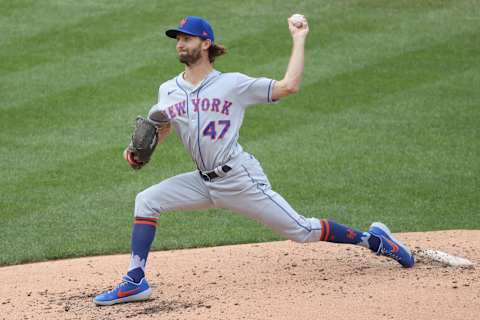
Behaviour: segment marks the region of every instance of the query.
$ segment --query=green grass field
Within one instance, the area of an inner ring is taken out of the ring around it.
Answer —
[[[67,257],[128,252],[134,199],[137,192],[170,176],[195,168],[177,137],[172,136],[160,147],[149,165],[139,172],[131,171],[120,155],[128,142],[136,115],[145,114],[156,100],[159,84],[180,72],[183,67],[176,59],[173,40],[163,36],[166,28],[175,26],[185,14],[203,15],[213,24],[218,41],[229,49],[229,54],[219,60],[215,67],[222,71],[238,71],[254,76],[283,78],[292,45],[285,19],[294,12],[306,13],[311,29],[307,45],[304,83],[299,94],[285,99],[279,105],[259,106],[248,110],[241,133],[240,143],[260,160],[273,185],[298,211],[307,216],[327,217],[365,229],[374,220],[384,221],[396,232],[480,227],[480,4],[477,0],[330,1],[181,1],[115,1],[14,1],[0,0],[0,128],[0,265]],[[240,216],[220,210],[205,212],[169,213],[160,219],[154,250],[276,240],[280,238],[265,228]]]

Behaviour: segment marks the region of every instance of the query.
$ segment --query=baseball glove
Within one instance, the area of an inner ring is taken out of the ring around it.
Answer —
[[[132,136],[131,141],[124,154],[125,158],[133,169],[140,169],[149,162],[158,142],[158,137],[157,132],[158,126],[151,120],[138,116],[136,119],[136,124]]]

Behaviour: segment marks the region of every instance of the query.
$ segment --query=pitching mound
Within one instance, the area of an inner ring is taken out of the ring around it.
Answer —
[[[154,291],[150,301],[107,307],[95,307],[92,302],[93,296],[116,285],[129,264],[129,255],[95,257],[31,264],[0,268],[0,319],[174,319],[339,319],[352,317],[370,319],[477,319],[480,311],[480,267],[466,269],[419,263],[412,269],[404,269],[394,261],[373,255],[363,248],[325,243],[299,244],[288,241],[270,243],[160,252],[153,252],[149,258],[147,275]],[[427,247],[466,257],[476,263],[480,262],[480,231],[444,231],[436,232],[397,234],[398,238],[403,240],[412,247]]]

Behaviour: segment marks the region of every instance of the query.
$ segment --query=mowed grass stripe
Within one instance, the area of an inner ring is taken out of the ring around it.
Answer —
[[[381,18],[375,19],[375,26],[363,30],[361,25],[354,31],[342,30],[338,27],[332,28],[329,23],[324,28],[320,17],[318,21],[318,28],[312,23],[312,37],[308,39],[306,54],[306,67],[304,84],[309,84],[317,81],[334,77],[338,74],[360,69],[389,57],[394,57],[400,54],[427,48],[438,44],[445,43],[464,34],[478,34],[478,23],[463,23],[464,19],[460,16],[449,16],[445,10],[439,10],[434,14],[428,15],[424,12],[412,13],[407,20],[401,14],[396,18],[380,23]],[[274,70],[281,70],[279,77],[283,76],[283,72],[289,56],[280,56],[275,55],[274,59],[265,59],[265,63],[249,66],[255,74],[267,74]],[[425,23],[425,16],[438,16],[439,21],[435,21],[427,25],[425,32],[418,32],[419,27]],[[473,38],[467,44],[472,47],[477,39]],[[462,53],[465,48],[454,48],[458,53]],[[462,24],[460,28],[452,28],[452,25]],[[285,49],[288,53],[289,46],[285,44]]]
[[[422,230],[426,220],[433,229],[457,228],[468,225],[468,229],[480,227],[475,217],[477,211],[471,209],[475,207],[478,179],[478,157],[470,148],[478,149],[479,145],[475,119],[479,119],[479,111],[473,108],[480,103],[478,93],[476,99],[450,99],[461,92],[450,87],[451,82],[467,85],[475,78],[480,68],[457,73],[443,79],[382,97],[365,106],[319,117],[312,116],[311,123],[300,126],[292,126],[290,130],[278,131],[277,135],[261,141],[246,143],[245,147],[261,159],[270,159],[288,153],[288,162],[263,161],[263,164],[276,190],[284,194],[300,211],[313,215],[326,215],[363,225],[370,219],[382,218],[392,224],[396,230]],[[295,170],[291,168],[292,163],[296,164]],[[292,145],[297,147],[292,153]]]
[[[103,10],[102,15],[84,15],[74,24],[64,19],[67,25],[60,25],[56,28],[24,38],[3,46],[0,55],[0,60],[5,71],[18,71],[28,69],[37,65],[67,61],[72,57],[93,51],[100,47],[112,47],[114,43],[134,39],[138,37],[143,38],[145,34],[151,34],[155,29],[159,37],[164,26],[165,18],[169,15],[165,12],[159,12],[146,6],[139,6],[131,3],[117,8],[113,7],[108,10]],[[23,50],[14,56],[10,54],[20,46]],[[143,41],[147,44],[153,38]],[[8,76],[10,72],[4,72],[4,76]],[[126,47],[125,42],[121,47]],[[77,15],[72,12],[73,17]]]
[[[5,126],[6,131],[0,139],[5,142],[0,148],[6,155],[11,147],[15,147],[18,152],[5,158],[0,166],[6,169],[13,168],[6,177],[10,184],[17,180],[33,178],[44,170],[57,169],[64,161],[80,159],[86,155],[98,153],[107,146],[113,146],[126,145],[132,130],[135,116],[139,114],[145,114],[147,109],[155,103],[154,93],[157,89],[152,85],[150,89],[150,101],[137,101],[139,87],[128,89],[132,95],[124,96],[123,89],[131,77],[145,72],[143,67],[132,73],[123,74],[115,79],[107,79],[100,84],[87,85],[74,89],[59,96],[53,95],[49,98],[39,100],[37,109],[29,109],[27,105],[20,114],[14,110],[9,110],[4,113],[8,121]],[[156,80],[150,79],[151,84]],[[23,123],[19,128],[18,123]]]
[[[95,1],[89,0],[80,2],[69,0],[57,1],[59,0],[29,1],[21,0],[13,2],[2,0],[0,4],[3,8],[0,12],[0,23],[4,32],[0,41],[0,46],[13,46],[20,43],[27,55],[36,51],[33,44],[42,45],[38,40],[42,39],[49,45],[59,45],[68,52],[69,47],[63,47],[64,44],[70,44],[78,49],[83,49],[78,47],[82,42],[78,43],[70,42],[78,35],[86,34],[99,36],[110,35],[114,40],[116,36],[121,36],[120,32],[128,33],[163,24],[168,21],[176,23],[185,13],[185,7],[174,5],[178,3],[174,0],[152,1],[143,1],[141,5],[134,1]],[[66,43],[57,43],[61,40],[66,40]],[[99,26],[96,30],[91,26]],[[80,32],[83,26],[84,32]]]
[[[146,32],[153,26],[157,29],[156,19],[162,21],[161,17],[157,17],[156,13],[127,7],[118,9],[103,16],[89,16],[75,25],[48,32],[44,34],[35,36],[42,39],[29,38],[24,41],[30,46],[22,49],[27,53],[31,53],[49,61],[59,60],[59,69],[54,62],[44,66],[19,74],[2,73],[10,82],[24,85],[17,86],[16,90],[8,87],[4,89],[11,94],[4,100],[10,102],[14,106],[15,97],[27,97],[19,93],[24,91],[26,86],[30,89],[28,97],[37,98],[35,91],[35,83],[50,79],[48,87],[38,86],[39,93],[55,91],[61,88],[66,79],[92,73],[95,70],[85,70],[91,61],[97,61],[96,70],[100,69],[102,73],[110,73],[112,68],[106,69],[105,65],[111,64],[111,58],[118,56],[118,52],[122,52],[122,59],[127,55],[142,59],[148,58],[138,54],[147,51],[152,51],[151,46],[146,50],[142,45],[155,43],[155,37],[148,38],[143,41],[138,41],[131,46],[138,50],[134,52],[126,52],[108,44],[120,42],[117,47],[125,48],[125,42],[120,41],[125,38],[129,39]],[[255,51],[254,54],[268,59],[269,55],[261,51],[267,47],[259,45],[271,35],[271,30],[284,29],[284,20],[276,22],[275,26],[261,25],[256,30],[258,37],[244,37],[244,41],[259,42],[257,47],[261,52]],[[146,30],[125,27],[122,21],[126,24],[138,20],[138,15],[142,15],[142,20],[147,22],[138,25]],[[97,55],[89,51],[99,45],[107,48],[108,58],[101,54]],[[9,57],[32,63],[36,60],[21,53]],[[228,38],[238,46],[248,48],[250,45],[242,45],[242,40],[238,41],[234,38]],[[325,35],[333,34],[335,38],[343,38],[334,31],[328,29]],[[289,45],[284,45],[276,49],[285,48],[284,56],[288,57]],[[340,17],[343,13],[337,9],[330,17]],[[285,29],[285,35],[281,36],[282,42],[290,42]],[[98,27],[106,21],[110,22],[108,29]],[[158,28],[158,36],[165,29],[166,25]],[[81,67],[64,70],[64,66],[73,66]],[[71,55],[80,56],[80,59],[69,59]],[[81,52],[87,52],[85,59],[81,59]],[[9,54],[10,50],[6,47],[2,52]],[[384,25],[375,23],[375,28],[380,28]],[[121,19],[119,26],[115,19]],[[226,29],[223,33],[232,34]],[[313,33],[316,26],[312,23]],[[263,26],[264,36],[260,33]],[[273,34],[283,35],[279,31]],[[58,44],[64,46],[57,49]],[[19,46],[15,42],[12,46]],[[395,24],[389,21],[390,26]],[[362,24],[357,24],[360,29]],[[244,56],[250,58],[250,54]],[[117,64],[113,68],[119,68]],[[52,78],[56,80],[52,84]],[[362,21],[363,25],[368,22]],[[54,39],[48,42],[49,38]],[[123,17],[128,14],[128,18]],[[240,59],[239,63],[243,63]]]
[[[358,123],[354,122],[343,129],[348,130],[362,123],[363,115],[379,118],[369,125],[368,131],[375,132],[377,122],[385,126],[392,125],[394,129],[404,129],[405,133],[414,133],[418,135],[408,144],[402,145],[402,147],[416,146],[428,149],[434,143],[438,144],[456,142],[449,147],[459,148],[448,161],[449,165],[456,165],[457,170],[470,168],[456,162],[462,157],[472,158],[474,154],[472,149],[467,148],[470,142],[477,142],[471,146],[480,144],[475,138],[478,133],[475,125],[479,112],[474,106],[480,102],[480,94],[468,84],[477,79],[480,66],[475,68],[456,72],[435,81],[426,82],[413,87],[408,87],[403,90],[389,93],[356,105],[356,107],[345,109],[335,113],[309,113],[311,120],[300,126],[293,125],[276,130],[274,135],[261,135],[260,139],[243,142],[248,149],[253,149],[254,153],[265,154],[267,158],[273,157],[268,152],[277,152],[284,153],[290,149],[290,144],[282,143],[286,139],[297,139],[304,135],[303,128],[308,126],[310,134],[316,129],[321,130],[342,127],[346,122],[339,126],[337,122],[345,118],[345,113],[355,113]],[[301,143],[317,143],[330,141],[330,134],[323,138],[320,133],[306,136],[316,138],[311,140],[297,140]],[[287,113],[292,110],[280,105],[267,108],[273,113]],[[433,128],[427,128],[414,123],[423,121],[427,123],[445,121]],[[347,152],[349,148],[340,143],[336,144],[331,143],[331,147],[335,146],[336,150],[333,155],[340,151]],[[294,152],[295,162],[304,159],[316,159]],[[423,136],[427,129],[436,129],[435,134],[427,139]],[[390,110],[393,104],[400,104],[404,107],[392,114]],[[298,152],[310,152],[308,145],[302,145]],[[352,135],[343,134],[340,130],[337,137],[350,139]],[[443,131],[447,131],[453,140],[446,140]],[[395,138],[398,133],[394,130],[388,136]],[[461,139],[464,135],[472,140],[467,142]],[[470,176],[473,171],[463,171],[465,175]],[[396,145],[392,145],[390,149],[395,150]],[[442,153],[446,151],[440,149],[436,151]],[[438,102],[443,102],[439,108]],[[256,121],[252,118],[250,124]],[[293,119],[287,116],[287,120]],[[277,108],[281,110],[272,110]]]
[[[158,49],[169,47],[171,43],[163,34],[164,30],[177,24],[179,18],[172,19],[172,15],[175,11],[166,13],[162,10],[156,10],[148,6],[134,6],[130,4],[123,8],[115,8],[99,16],[87,16],[73,25],[60,26],[55,29],[23,39],[21,43],[15,42],[3,47],[0,57],[2,72],[0,78],[4,86],[4,101],[0,108],[16,107],[16,103],[25,103],[33,101],[47,93],[60,93],[71,80],[96,81],[90,78],[99,74],[110,73],[123,68],[127,68],[141,61],[152,59],[150,53],[155,52],[155,58],[159,59],[163,56],[168,56]],[[251,38],[251,30],[247,28],[232,30],[227,27],[224,35],[232,34],[229,41],[235,41],[237,37],[242,36]],[[257,26],[256,31],[263,30],[269,28],[268,23]],[[235,11],[240,14],[246,10],[239,6]],[[23,94],[26,87],[30,90],[28,96]],[[23,47],[22,53],[17,51],[18,45]],[[184,16],[179,9],[178,17]],[[120,60],[124,65],[114,64]],[[264,7],[269,8],[269,4]]]
[[[479,36],[477,32],[456,37],[452,40],[423,49],[401,53],[365,66],[359,69],[353,69],[348,72],[338,74],[331,78],[322,79],[303,87],[300,95],[285,99],[287,103],[282,110],[254,108],[247,114],[242,135],[242,141],[256,140],[263,127],[256,126],[256,123],[263,123],[266,127],[275,125],[278,131],[288,130],[309,121],[312,113],[337,113],[345,109],[369,106],[371,102],[387,94],[399,92],[436,81],[453,73],[469,69],[476,66],[480,63],[475,57],[475,52],[480,52],[480,42],[473,41]],[[261,136],[276,135],[276,131],[263,132]],[[471,47],[465,47],[464,43],[470,43]]]
[[[167,54],[166,48],[154,44],[160,36],[154,31],[149,34],[115,43],[109,47],[103,47],[74,56],[67,60],[37,66],[25,71],[16,73],[2,79],[4,91],[1,109],[19,108],[21,104],[25,105],[30,104],[30,108],[35,108],[34,101],[56,94],[60,95],[67,90],[71,90],[83,85],[92,85],[104,79],[125,73],[145,65],[151,64],[158,57]]]
[[[93,1],[86,5],[86,1],[79,3],[75,1],[59,1],[55,0],[51,1],[46,0],[42,1],[27,1],[25,0],[13,1],[1,0],[0,23],[2,30],[2,38],[0,38],[0,46],[8,46],[14,43],[26,43],[28,39],[39,34],[54,30],[59,30],[67,27],[80,21],[85,17],[91,17],[104,14],[110,12],[113,7],[109,7],[94,5]]]
[[[312,76],[316,77],[323,76],[324,72],[314,73],[310,73],[306,73],[307,78]],[[321,51],[329,51],[328,48],[324,49],[319,49],[315,48],[315,50],[309,55],[314,56]],[[368,50],[368,52],[379,52],[377,51],[383,52],[383,48],[378,49],[380,50]],[[286,61],[287,56],[285,56],[276,60],[281,61],[282,61],[283,64],[285,59]],[[332,65],[339,66],[344,66],[349,64],[341,63],[337,63],[339,64],[334,64]],[[271,68],[271,64],[266,64],[264,68]],[[319,59],[310,59],[310,61],[316,61]],[[361,39],[360,43],[361,42],[364,42],[365,39]],[[392,48],[396,51],[400,48]],[[316,78],[312,78],[311,81],[317,80],[316,79]],[[370,44],[369,42],[368,47],[371,48]],[[355,43],[351,45],[353,46],[352,47],[356,45]],[[332,56],[336,56],[333,54],[329,55]],[[307,79],[307,84],[309,80],[310,79]],[[380,39],[383,40],[387,40],[385,39]],[[329,74],[328,71],[327,74]],[[344,62],[346,61],[341,61]]]
[[[163,151],[159,151],[151,165],[140,172],[133,172],[124,161],[122,155],[124,145],[111,147],[107,145],[100,149],[63,161],[57,166],[42,170],[38,170],[30,175],[21,178],[3,187],[2,204],[3,209],[2,214],[11,214],[15,216],[25,214],[30,210],[35,210],[39,207],[43,208],[60,205],[59,199],[62,199],[62,203],[74,201],[76,197],[84,197],[89,194],[93,195],[104,192],[124,183],[130,183],[134,184],[134,180],[138,180],[141,184],[152,184],[179,172],[194,169],[180,145],[171,146],[176,139],[172,137],[171,141],[160,147]],[[63,186],[69,186],[66,191],[56,191]],[[25,190],[31,190],[25,194]],[[17,211],[21,208],[21,213]]]
[[[163,71],[159,74],[163,81],[179,72],[180,66],[171,62],[177,61],[175,54],[175,44],[173,40],[166,38],[162,32],[173,25],[171,23],[163,25],[151,24],[149,30],[141,33],[141,37],[135,34],[126,34],[126,38],[117,39],[113,36],[114,41],[100,41],[92,39],[92,35],[84,39],[84,43],[89,43],[90,50],[82,50],[76,51],[74,47],[70,53],[65,55],[65,50],[59,50],[60,54],[59,59],[55,58],[51,61],[34,66],[26,70],[12,73],[2,73],[0,77],[3,88],[3,102],[0,106],[0,109],[15,108],[16,114],[22,107],[31,108],[39,104],[31,103],[42,98],[46,98],[56,95],[62,95],[65,91],[74,89],[85,84],[92,85],[104,79],[119,75],[143,66],[151,65]],[[237,37],[252,37],[245,31],[239,31],[229,40],[234,42]],[[46,47],[47,52],[56,48]],[[29,94],[24,94],[27,87]],[[81,29],[82,23],[77,27]]]

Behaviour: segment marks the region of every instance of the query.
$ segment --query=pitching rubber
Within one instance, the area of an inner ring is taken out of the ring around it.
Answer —
[[[448,254],[448,253],[436,250],[428,249],[418,249],[413,252],[416,258],[423,262],[436,262],[446,266],[454,267],[473,268],[475,267],[475,264],[468,259]]]

